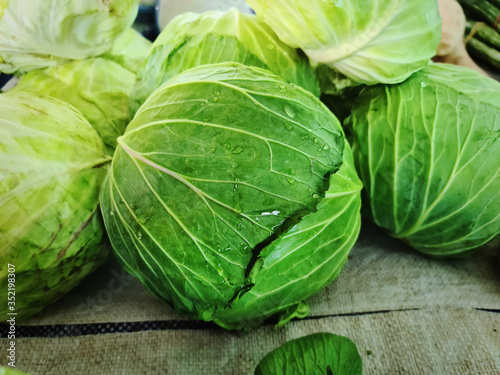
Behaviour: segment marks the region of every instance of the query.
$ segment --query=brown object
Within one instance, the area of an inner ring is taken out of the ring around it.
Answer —
[[[463,37],[465,30],[465,16],[463,10],[460,5],[456,0],[438,0],[439,9],[442,19],[442,29],[441,40],[436,52],[436,56],[432,59],[436,62],[446,63],[463,66],[477,71],[486,76],[490,76],[486,72],[473,61],[466,50]]]

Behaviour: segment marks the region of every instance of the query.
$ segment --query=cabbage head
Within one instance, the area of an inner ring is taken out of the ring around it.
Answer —
[[[151,48],[152,43],[133,28],[130,28],[119,37],[118,37],[110,50],[101,56],[102,57],[114,61],[131,72],[136,74],[141,67],[148,56]]]
[[[135,75],[116,63],[102,58],[97,58],[70,62],[58,67],[54,67],[30,72],[23,75],[16,86],[9,91],[18,92],[22,91],[51,96],[69,103],[76,107],[88,120],[102,138],[110,153],[115,150],[117,137],[122,135],[130,120],[129,98],[135,83]]]
[[[0,72],[11,74],[16,74],[50,66],[58,65],[70,59],[83,59],[100,55],[111,48],[116,38],[131,26],[137,15],[139,0],[87,0],[83,1],[61,0],[10,0],[0,21]]]
[[[304,56],[300,56],[294,49],[281,42],[274,32],[265,24],[259,21],[254,15],[244,14],[233,8],[228,11],[209,11],[201,14],[193,13],[184,13],[174,18],[161,33],[153,44],[150,54],[137,77],[138,81],[133,93],[131,106],[133,114],[152,92],[169,79],[181,72],[200,65],[227,62],[234,62],[267,69],[288,81],[302,87],[316,95],[319,95],[319,86],[313,70]]]
[[[73,107],[59,100],[27,93],[4,93],[0,97],[0,313],[4,315],[10,311],[7,301],[8,281],[8,264],[15,266],[16,311],[18,320],[31,316],[72,289],[87,275],[103,262],[109,251],[105,244],[105,232],[98,206],[100,188],[105,177],[110,159],[100,138],[85,118]]]
[[[500,83],[471,70],[453,65],[435,64],[424,68],[402,84],[389,86],[376,86],[364,89],[356,100],[351,117],[348,121],[354,132],[354,153],[374,221],[395,237],[403,239],[414,248],[424,253],[435,256],[453,256],[464,255],[487,242],[500,233]]]
[[[403,81],[414,72],[424,67],[434,55],[441,37],[441,20],[436,0],[353,0],[349,1],[337,0],[247,0],[248,4],[255,10],[257,17],[270,26],[282,41],[295,48],[301,48],[307,55],[313,65],[324,64],[336,70],[356,82],[372,85],[379,83],[397,83]]]
[[[294,316],[304,316],[308,310],[303,300],[322,289],[338,275],[358,235],[360,226],[360,193],[362,186],[356,174],[351,152],[338,120],[314,95],[266,70],[234,63],[198,66],[169,80],[150,96],[120,138],[110,171],[101,194],[101,206],[107,231],[116,254],[127,271],[138,278],[156,295],[173,306],[179,313],[214,322],[225,328],[249,329],[260,324],[265,317],[278,314],[283,324]]]

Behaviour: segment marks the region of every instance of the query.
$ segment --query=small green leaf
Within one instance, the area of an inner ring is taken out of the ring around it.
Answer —
[[[293,374],[308,375],[318,375],[322,374],[335,375],[362,375],[362,361],[356,346],[349,338],[328,333],[316,333],[289,341],[271,352],[262,359],[255,371],[255,375],[289,375]]]

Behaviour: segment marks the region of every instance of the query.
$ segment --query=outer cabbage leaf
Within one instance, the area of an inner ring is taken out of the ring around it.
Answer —
[[[258,365],[255,371],[255,375],[319,375],[323,374],[328,375],[362,375],[362,361],[355,343],[347,337],[340,336],[329,333],[315,333],[292,340],[277,348],[264,357]]]
[[[310,261],[293,268],[291,260],[300,252],[291,255],[287,267],[296,270],[286,276],[299,280],[287,289],[297,293],[262,312],[267,314],[296,305],[322,287],[337,274],[348,251],[357,221],[351,218],[352,227],[345,227],[356,208],[340,204],[328,215],[322,207],[330,204],[330,194],[341,195],[350,189],[328,190],[330,180],[346,183],[342,173],[330,178],[342,165],[345,139],[339,122],[318,99],[308,92],[265,70],[233,63],[224,63],[193,68],[169,80],[148,98],[119,140],[112,166],[101,195],[102,210],[107,230],[116,254],[126,269],[141,280],[154,294],[173,305],[176,310],[196,318],[215,321],[226,328],[232,328],[238,319],[224,312],[231,303],[246,296],[255,277],[265,278],[266,265],[259,272],[260,254],[267,253],[266,262],[283,265],[276,259],[288,249],[282,234],[290,231],[289,250],[301,240],[305,245],[301,248],[302,260],[310,254]],[[339,216],[338,224],[331,228],[333,235],[315,236],[311,217],[317,211],[318,229]],[[328,266],[318,266],[319,256],[312,255],[320,245],[324,245],[318,253],[328,254]],[[301,236],[293,231],[307,231]],[[243,309],[253,308],[248,302]]]
[[[117,144],[116,140],[118,136],[122,135],[130,120],[129,101],[129,96],[135,84],[135,75],[114,62],[101,58],[70,62],[61,66],[31,72],[23,75],[16,86],[9,91],[18,92],[22,91],[51,96],[69,103],[73,105],[85,116],[101,137],[112,154]]]
[[[101,263],[108,253],[107,247],[103,247],[105,239],[104,228],[98,206],[99,192],[106,174],[109,157],[100,138],[85,118],[71,106],[56,99],[25,93],[0,94],[0,285],[0,313],[8,313],[7,286],[8,263],[15,266],[16,293],[16,310],[18,319],[29,317],[66,293]]]
[[[30,375],[10,367],[6,367],[2,366],[1,368],[0,366],[0,375]]]
[[[5,9],[7,7],[8,3],[9,0],[0,0],[0,18],[2,17]]]
[[[151,93],[170,78],[186,70],[200,65],[225,62],[235,62],[268,69],[291,83],[296,84],[319,96],[319,86],[314,73],[306,58],[300,55],[292,48],[281,42],[274,32],[266,25],[258,20],[254,15],[242,14],[234,8],[226,12],[216,11],[209,11],[202,14],[190,13],[185,13],[178,16],[171,21],[154,42],[150,55],[138,75],[138,81],[133,94],[132,109],[134,113]]]
[[[301,221],[285,232],[262,251],[250,273],[249,284],[236,299],[232,301],[230,307],[217,315],[214,320],[221,326],[246,330],[261,324],[264,318],[280,313],[281,319],[278,326],[285,324],[293,317],[304,317],[309,311],[303,300],[322,289],[338,276],[359,234],[361,221],[360,213],[362,184],[356,172],[351,150],[346,140],[343,164],[339,171],[330,177],[330,185],[325,197],[317,206],[317,211],[303,217]]]
[[[111,49],[103,55],[101,57],[114,61],[131,72],[136,74],[143,64],[149,55],[152,43],[140,33],[131,27],[130,29],[117,38]]]
[[[324,64],[339,71],[354,81],[370,85],[381,83],[395,83],[402,82],[414,72],[424,67],[435,54],[441,35],[441,20],[436,0],[411,1],[403,0],[357,0],[353,1],[331,0],[247,0],[248,4],[254,9],[258,17],[272,28],[282,41],[293,47],[303,49],[313,65]]]
[[[452,256],[463,255],[485,243],[500,233],[500,84],[469,69],[445,64],[435,64],[427,67],[400,85],[365,88],[357,99],[349,122],[353,128],[355,136],[354,145],[355,155],[375,223],[386,229],[392,236],[403,239],[416,249],[424,253],[436,256]]]
[[[0,21],[0,72],[11,74],[16,73],[21,73],[50,66],[60,65],[70,59],[84,59],[102,54],[111,48],[116,38],[131,26],[137,15],[139,0],[94,0],[82,1],[60,0],[10,0]]]

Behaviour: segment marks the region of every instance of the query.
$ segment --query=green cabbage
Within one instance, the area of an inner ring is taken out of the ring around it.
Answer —
[[[106,227],[116,254],[127,271],[141,280],[153,293],[174,306],[177,311],[199,319],[211,320],[223,327],[247,329],[260,324],[265,317],[280,313],[282,325],[295,316],[302,316],[308,311],[302,301],[329,284],[339,273],[360,230],[360,193],[362,186],[356,174],[351,152],[338,120],[314,95],[265,70],[233,63],[200,66],[186,71],[169,80],[148,98],[120,138],[110,171],[101,195],[102,210]]]
[[[210,11],[202,14],[190,13],[185,13],[178,16],[171,21],[154,42],[150,55],[138,75],[138,82],[132,96],[132,108],[133,114],[150,94],[163,83],[177,74],[189,69],[200,65],[224,62],[235,62],[268,69],[291,83],[296,84],[319,96],[319,86],[313,70],[306,59],[291,48],[279,40],[275,33],[266,25],[258,20],[254,15],[242,14],[234,8],[226,12]]]
[[[354,152],[374,221],[395,237],[403,239],[416,249],[427,254],[437,256],[452,256],[463,255],[482,245],[500,233],[500,83],[471,70],[453,65],[435,64],[427,67],[400,85],[366,87],[357,98],[351,117],[348,121],[354,132]]]
[[[67,102],[73,105],[85,116],[101,137],[111,154],[117,144],[115,139],[123,133],[130,120],[129,103],[129,96],[133,89],[135,82],[135,75],[116,63],[102,58],[69,62],[61,66],[30,72],[22,76],[18,84],[9,92],[18,92],[23,91],[50,96]]]
[[[100,57],[102,57],[114,61],[131,72],[136,74],[143,64],[148,56],[149,55],[152,43],[133,28],[130,28],[119,37],[118,37],[110,50]]]
[[[424,67],[434,55],[441,37],[441,20],[436,0],[356,0],[352,1],[334,0],[247,0],[248,4],[255,10],[257,17],[270,26],[282,41],[295,48],[301,48],[307,55],[313,65],[324,64],[339,71],[353,81],[371,85],[379,83],[395,83],[403,81],[414,72]]]
[[[7,73],[22,73],[40,68],[58,65],[65,62],[69,59],[82,59],[99,55],[105,52],[111,48],[116,38],[131,26],[137,14],[139,0],[94,0],[82,1],[60,0],[10,0],[0,21],[0,72]]]
[[[15,267],[15,286],[16,298],[15,311],[19,320],[34,314],[69,291],[104,260],[108,253],[108,248],[104,246],[105,232],[98,206],[99,194],[110,159],[100,138],[85,118],[74,108],[59,100],[27,93],[8,93],[0,95],[0,312],[3,316],[10,311],[7,296],[9,263]]]

